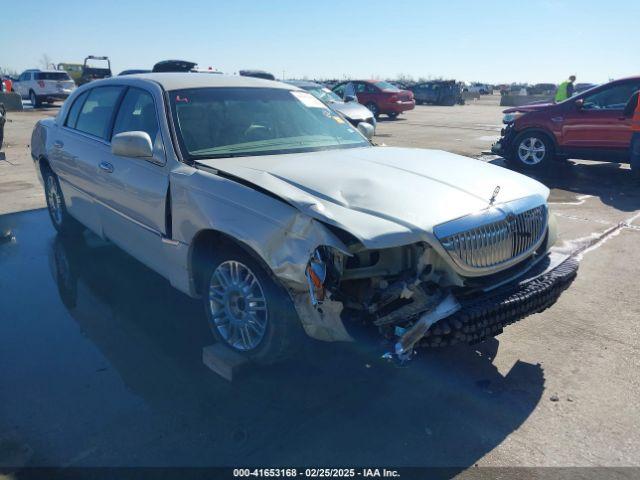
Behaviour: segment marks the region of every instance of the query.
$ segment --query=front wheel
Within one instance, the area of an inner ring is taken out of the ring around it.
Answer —
[[[535,131],[527,132],[525,131],[516,137],[513,144],[514,146],[507,158],[508,163],[516,168],[534,171],[541,171],[547,169],[554,157],[554,146],[547,136]]]
[[[395,112],[391,112],[387,114],[390,119],[395,120],[399,115],[399,113]]]
[[[290,356],[302,342],[302,327],[292,301],[286,291],[276,283],[260,264],[246,253],[237,247],[227,247],[223,252],[213,254],[209,268],[205,275],[206,282],[203,294],[205,310],[211,331],[217,340],[244,356],[260,364],[273,364]]]

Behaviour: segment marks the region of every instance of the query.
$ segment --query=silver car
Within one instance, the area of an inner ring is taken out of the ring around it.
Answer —
[[[373,146],[370,142],[371,126],[361,122],[357,129],[308,92],[287,84],[254,78],[186,73],[157,73],[113,78],[89,83],[73,93],[56,117],[38,121],[32,136],[32,155],[44,186],[50,218],[61,236],[74,236],[87,229],[117,245],[191,296],[201,298],[215,339],[255,361],[269,363],[281,359],[302,343],[302,332],[322,341],[350,341],[354,323],[376,329],[391,341],[390,355],[408,359],[416,347],[475,343],[500,333],[505,325],[551,306],[576,275],[577,263],[571,258],[548,251],[556,239],[555,224],[546,204],[549,189],[530,178],[493,165],[441,151]]]
[[[366,122],[370,124],[374,127],[374,135],[377,122],[374,115],[368,108],[354,100],[346,102],[331,90],[318,83],[307,81],[292,81],[286,82],[290,84],[306,90],[317,98],[326,103],[334,110],[341,114],[351,123],[355,126],[362,122]]]

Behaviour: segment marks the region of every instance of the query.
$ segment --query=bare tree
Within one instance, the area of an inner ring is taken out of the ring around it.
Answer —
[[[42,69],[47,69],[51,68],[52,61],[48,54],[44,53],[41,57],[40,61],[40,65]]]

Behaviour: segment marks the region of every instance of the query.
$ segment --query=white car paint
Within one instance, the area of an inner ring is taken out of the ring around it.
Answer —
[[[328,300],[320,311],[311,302],[306,274],[309,258],[319,247],[328,247],[348,257],[354,254],[346,240],[331,225],[356,238],[365,249],[404,248],[419,243],[427,245],[416,269],[422,269],[426,258],[434,266],[433,279],[443,278],[448,285],[463,285],[462,273],[433,234],[434,227],[465,216],[471,222],[482,221],[497,190],[496,205],[527,197],[533,205],[545,205],[549,190],[540,183],[506,169],[441,151],[369,146],[302,153],[202,160],[192,163],[183,161],[172,130],[171,115],[166,111],[165,92],[175,89],[205,87],[230,87],[298,89],[278,82],[222,75],[164,73],[124,76],[97,81],[80,87],[62,107],[57,117],[39,121],[32,135],[32,152],[39,174],[44,163],[58,176],[68,213],[101,237],[108,239],[169,280],[177,288],[194,297],[200,296],[193,254],[203,233],[216,232],[236,240],[256,255],[289,292],[307,334],[322,340],[350,340],[340,320],[341,303]],[[129,158],[113,154],[109,140],[95,137],[64,126],[72,103],[85,91],[113,85],[142,89],[153,97],[159,129],[149,158]],[[554,231],[549,225],[544,252],[556,241]],[[490,273],[496,273],[507,267],[496,266]]]

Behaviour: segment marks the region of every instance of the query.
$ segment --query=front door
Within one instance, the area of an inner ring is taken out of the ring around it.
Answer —
[[[163,256],[162,239],[167,233],[165,205],[168,188],[168,174],[165,167],[166,160],[163,140],[159,129],[156,105],[152,93],[140,88],[129,87],[125,93],[115,118],[110,139],[119,133],[131,131],[142,131],[148,134],[154,147],[153,157],[147,159],[124,157],[112,154],[98,166],[99,174],[98,198],[101,209],[101,219],[104,235],[123,249],[159,273],[163,273]]]
[[[640,82],[635,81],[615,85],[604,88],[584,97],[582,106],[577,105],[573,102],[569,101],[567,105],[567,111],[564,115],[562,127],[562,143],[564,147],[580,149],[584,148],[605,150],[612,149],[625,149],[629,147],[631,136],[631,123],[630,118],[624,116],[624,109],[632,94],[640,88]]]

